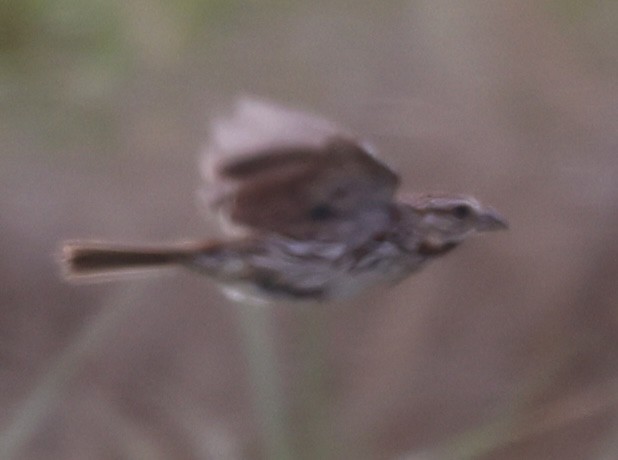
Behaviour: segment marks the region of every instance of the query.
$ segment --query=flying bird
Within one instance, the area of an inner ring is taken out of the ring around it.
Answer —
[[[200,191],[209,212],[218,215],[226,237],[195,242],[134,247],[94,241],[65,242],[61,257],[66,279],[77,281],[113,280],[133,272],[151,273],[151,269],[179,266],[202,273],[218,282],[231,298],[258,302],[282,299],[325,301],[351,297],[371,287],[396,284],[431,261],[446,254],[474,234],[507,228],[506,220],[495,210],[466,195],[438,193],[405,194],[398,192],[401,180],[397,173],[378,158],[372,147],[330,122],[318,117],[259,100],[240,100],[232,115],[215,121],[211,127],[210,139],[202,156],[203,187]]]

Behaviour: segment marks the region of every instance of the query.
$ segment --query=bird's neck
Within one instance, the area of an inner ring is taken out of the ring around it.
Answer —
[[[422,241],[421,242],[418,247],[418,252],[420,255],[432,257],[439,256],[451,251],[458,246],[458,242],[450,241],[445,242],[433,240],[429,238]]]

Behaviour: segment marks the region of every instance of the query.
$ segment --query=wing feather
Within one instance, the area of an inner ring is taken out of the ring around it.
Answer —
[[[340,238],[352,232],[363,234],[384,225],[399,180],[397,175],[350,135],[325,120],[265,103],[252,100],[240,102],[232,118],[221,120],[213,125],[211,142],[204,155],[205,188],[211,209],[217,210],[226,221],[240,227],[276,233],[292,238],[305,239],[309,238],[328,239]]]

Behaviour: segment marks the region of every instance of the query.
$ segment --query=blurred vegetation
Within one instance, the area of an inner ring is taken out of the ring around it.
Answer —
[[[39,130],[38,134],[53,145],[59,145],[83,142],[84,138],[93,138],[101,142],[110,142],[117,127],[113,105],[119,92],[146,68],[151,72],[169,72],[182,63],[178,58],[196,47],[204,54],[213,43],[209,38],[224,35],[238,17],[241,7],[245,13],[258,6],[259,2],[245,2],[238,0],[182,0],[171,2],[152,0],[134,0],[129,2],[96,0],[11,0],[0,4],[0,93],[3,109],[15,124]],[[268,2],[271,7],[283,7],[290,2]],[[78,140],[72,137],[82,132]]]
[[[182,0],[171,2],[156,0],[109,1],[99,0],[8,0],[0,4],[0,99],[4,111],[10,113],[5,123],[13,123],[13,129],[26,125],[53,145],[78,144],[88,138],[110,143],[119,124],[113,106],[122,88],[133,84],[145,68],[151,73],[165,73],[184,65],[187,54],[208,55],[218,43],[233,35],[235,29],[244,27],[251,17],[266,17],[273,22],[291,8],[301,6],[302,2],[286,0],[252,1],[230,0]],[[580,27],[578,33],[584,47],[596,47],[594,66],[606,67],[612,73],[618,66],[618,53],[605,45],[609,40],[618,43],[618,29],[612,19],[613,1],[545,0],[545,6],[554,16],[564,20],[564,27]],[[371,9],[373,14],[399,7],[406,2],[397,1],[381,2],[379,8],[373,7],[371,2],[338,2],[341,8]]]
[[[614,0],[470,1],[242,0],[9,0],[0,3],[0,161],[0,224],[0,274],[6,293],[0,297],[3,358],[0,383],[5,441],[36,459],[85,449],[84,458],[139,458],[140,448],[164,458],[212,458],[217,450],[237,453],[215,458],[259,458],[258,452],[302,452],[306,458],[376,458],[470,458],[504,459],[555,458],[616,458],[617,343],[615,234],[617,193],[616,110],[618,59],[618,3]],[[377,144],[413,191],[432,187],[469,192],[492,201],[513,222],[509,234],[463,247],[458,254],[392,289],[357,300],[359,304],[317,311],[275,307],[272,311],[234,311],[209,282],[187,275],[146,284],[81,288],[60,283],[53,257],[60,241],[77,236],[159,240],[205,232],[191,200],[200,178],[194,161],[205,135],[207,118],[225,110],[243,92],[324,113],[360,131]],[[579,455],[600,439],[606,457]],[[248,367],[241,349],[243,329],[248,348],[258,355]]]

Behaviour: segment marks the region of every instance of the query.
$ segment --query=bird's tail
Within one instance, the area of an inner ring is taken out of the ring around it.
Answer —
[[[92,281],[113,279],[123,274],[140,272],[183,264],[194,255],[196,250],[195,246],[181,245],[171,245],[167,247],[133,247],[94,242],[70,242],[63,245],[60,258],[64,274],[67,279],[77,281]]]

